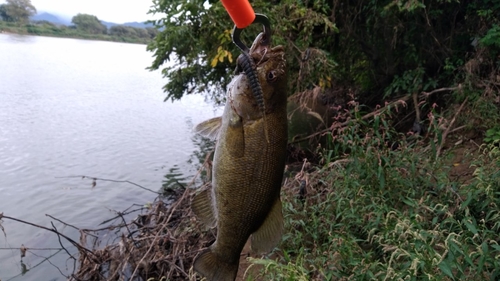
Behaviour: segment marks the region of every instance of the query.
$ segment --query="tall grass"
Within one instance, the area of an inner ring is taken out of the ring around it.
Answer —
[[[436,158],[436,148],[440,140],[435,127],[436,140],[427,145],[418,141],[407,141],[404,136],[391,131],[381,115],[368,123],[357,122],[336,131],[327,149],[322,151],[323,165],[308,173],[302,173],[286,185],[283,192],[286,233],[280,247],[271,258],[251,259],[252,263],[264,265],[261,276],[262,280],[500,280],[500,149],[493,144],[483,145],[470,155],[474,172],[467,180],[451,178],[449,171],[453,165],[450,151]],[[305,195],[300,194],[300,182],[306,183]]]

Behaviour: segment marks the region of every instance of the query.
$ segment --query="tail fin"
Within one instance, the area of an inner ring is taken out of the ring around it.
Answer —
[[[207,278],[208,281],[234,281],[236,278],[239,265],[239,260],[237,260],[235,264],[230,264],[220,260],[218,256],[209,249],[208,249],[203,252],[195,259],[194,263],[194,267],[195,271]]]

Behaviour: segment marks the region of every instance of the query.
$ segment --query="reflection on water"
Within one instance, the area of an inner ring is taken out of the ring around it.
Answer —
[[[211,161],[213,157],[213,153],[215,148],[215,141],[197,134],[192,139],[193,143],[198,149],[194,151],[190,158],[188,162],[195,167],[201,167],[208,159],[210,163],[206,164],[211,168]],[[202,169],[200,173],[200,178],[205,182],[210,180],[211,175],[207,174],[211,169]]]
[[[208,138],[204,137],[199,134],[196,134],[191,137],[192,142],[196,148],[192,153],[188,161],[189,167],[188,169],[183,169],[177,165],[170,166],[168,173],[166,173],[162,182],[162,193],[167,194],[180,188],[183,189],[187,187],[191,188],[195,188],[199,187],[210,180],[209,169],[203,165],[211,166],[210,162],[215,146],[215,141]],[[194,127],[189,121],[190,127]],[[207,164],[207,157],[210,156],[210,157]]]
[[[189,177],[177,166],[179,165],[174,165],[173,167],[169,168],[169,169],[168,173],[164,176],[164,178],[162,182],[162,189],[161,193],[165,195],[167,195],[172,192],[180,188],[180,189],[184,189],[187,185],[191,177]]]

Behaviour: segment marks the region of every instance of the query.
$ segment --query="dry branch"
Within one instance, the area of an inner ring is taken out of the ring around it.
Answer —
[[[79,231],[81,240],[77,242],[71,238],[59,232],[51,221],[52,228],[43,226],[5,215],[0,212],[0,219],[11,220],[49,231],[57,235],[61,248],[14,248],[22,251],[41,250],[64,250],[68,256],[75,261],[74,271],[67,278],[75,281],[84,280],[88,281],[147,280],[153,277],[159,280],[164,276],[171,280],[194,280],[190,267],[197,253],[214,240],[214,233],[204,230],[202,226],[196,222],[190,208],[190,202],[193,189],[182,187],[174,190],[170,198],[164,198],[157,192],[158,196],[150,207],[133,208],[134,204],[121,212],[117,212],[115,217],[100,223],[105,225],[97,229],[81,229],[74,225],[69,224],[50,215],[45,215],[56,221]],[[79,256],[75,258],[63,245],[63,238],[77,248]],[[83,176],[78,177],[115,182],[125,182],[146,190],[148,189],[132,182],[105,179]],[[131,221],[126,221],[124,215],[138,213],[137,217]],[[200,170],[189,185],[193,185],[196,178],[201,172]],[[169,201],[167,205],[163,200]]]
[[[136,183],[126,180],[117,180],[100,178],[96,177],[92,177],[83,175],[78,175],[80,176],[74,176],[56,177],[57,178],[80,178],[85,179],[85,178],[93,180],[92,188],[93,187],[95,187],[95,181],[99,180],[100,181],[112,182],[119,183],[127,183],[135,186],[148,191],[156,194],[160,194],[159,192],[152,190]]]
[[[466,102],[467,102],[467,97],[462,103],[456,112],[452,119],[450,123],[446,128],[442,136],[442,138],[441,142],[438,147],[436,153],[436,159],[439,157],[443,146],[446,140],[447,135],[450,133],[450,130],[453,126],[455,122],[457,117],[463,108]]]
[[[406,95],[399,99],[390,103],[383,107],[379,109],[369,113],[361,117],[360,120],[365,120],[375,116],[383,113],[388,110],[392,107],[401,104],[405,105],[408,100],[410,99],[411,95]],[[292,141],[291,144],[301,142],[322,134],[329,132],[333,129],[336,128],[344,127],[352,123],[358,121],[356,120],[351,119],[341,123],[335,123],[330,127],[310,135],[309,136]]]
[[[78,248],[79,251],[84,253],[93,254],[90,250],[82,246],[78,243],[69,237],[59,232],[54,228],[55,229],[47,228],[47,227],[36,224],[22,220],[12,217],[3,215],[1,219],[7,219],[19,222],[20,223],[26,224],[52,232],[65,239],[73,245]],[[53,223],[52,226],[54,227]]]
[[[417,120],[420,121],[420,113],[417,102],[417,94],[415,93],[413,94],[409,94],[404,96],[399,99],[389,103],[379,109],[362,116],[359,120],[365,120],[383,113],[391,108],[400,104],[406,105],[406,103],[412,96],[415,104],[415,111],[417,115]],[[344,127],[354,122],[359,121],[356,119],[351,119],[341,123],[335,123],[330,127],[312,134],[306,137],[291,141],[290,144],[298,143],[326,133],[332,131],[332,129]],[[420,95],[426,98],[433,94],[446,91],[453,91],[462,89],[460,84],[456,87],[448,87],[436,89],[432,91],[428,92],[421,92]]]
[[[95,230],[89,229],[81,230],[82,235],[81,244],[93,244],[92,250],[98,258],[91,260],[84,256],[80,255],[78,271],[71,276],[70,280],[96,280],[147,280],[151,278],[158,280],[164,277],[170,280],[194,280],[189,268],[198,252],[214,240],[214,236],[212,232],[203,231],[202,226],[197,223],[190,209],[190,202],[193,189],[189,188],[179,188],[174,195],[174,203],[166,205],[159,196],[145,214],[143,208],[135,210],[142,212],[131,222],[126,222],[122,215],[126,212],[120,212],[114,219],[108,220],[104,223],[110,223],[116,219],[121,220],[118,225],[111,224]],[[117,233],[114,241],[102,243],[103,234],[112,230]],[[195,179],[201,171],[200,170],[188,186],[193,185]],[[93,234],[93,237],[87,237],[86,234]]]

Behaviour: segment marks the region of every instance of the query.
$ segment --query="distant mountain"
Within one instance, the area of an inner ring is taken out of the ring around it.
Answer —
[[[29,18],[32,21],[46,21],[59,25],[69,25],[70,23],[69,21],[62,19],[52,14],[45,12],[43,12]]]
[[[108,29],[113,26],[117,25],[119,24],[114,23],[101,20],[99,21],[108,28]]]
[[[102,25],[103,24],[109,28],[113,26],[120,25],[129,26],[137,28],[139,28],[154,27],[154,25],[150,23],[138,22],[129,22],[121,24],[114,23],[101,20]]]
[[[139,22],[126,22],[128,23],[124,23],[123,25],[139,28],[153,27],[155,26],[151,23]]]

